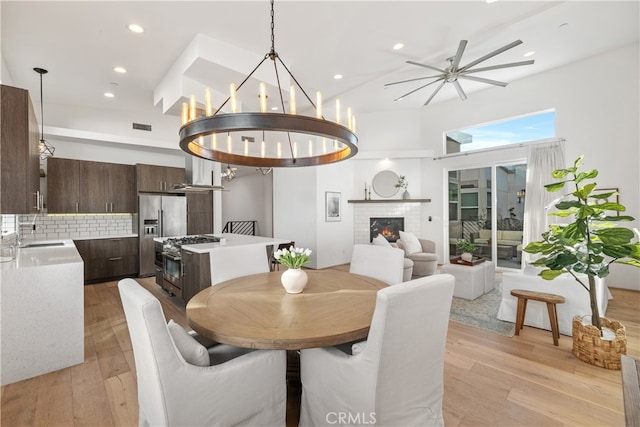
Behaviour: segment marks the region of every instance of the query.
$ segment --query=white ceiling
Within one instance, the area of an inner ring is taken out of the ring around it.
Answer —
[[[525,43],[485,62],[482,66],[525,60],[523,53],[534,49],[534,65],[476,74],[482,77],[508,82],[639,41],[639,10],[637,1],[615,2],[499,1],[489,4],[484,1],[293,1],[278,0],[275,4],[275,49],[313,100],[316,90],[322,90],[326,103],[338,96],[358,114],[395,108],[420,108],[432,91],[433,85],[396,103],[392,99],[420,85],[411,83],[384,88],[385,83],[435,74],[428,70],[405,64],[408,59],[444,68],[447,58],[454,55],[461,39],[470,41],[461,63],[466,63],[518,39]],[[181,64],[180,56],[198,33],[220,45],[244,50],[244,56],[257,59],[240,65],[242,55],[217,55],[222,49],[209,51],[213,58],[201,58],[180,74],[200,84],[224,90],[230,81],[224,81],[234,65],[238,76],[247,75],[270,48],[270,24],[269,1],[142,1],[136,2],[114,1],[4,1],[0,2],[3,70],[2,81],[28,89],[38,104],[39,78],[32,67],[42,67],[50,70],[44,79],[45,103],[133,111],[149,110],[162,114],[162,104],[154,105],[154,93],[165,78],[180,86],[170,71]],[[458,97],[454,88],[447,85],[432,102]],[[469,96],[488,85],[464,81],[462,85]],[[129,32],[127,25],[134,22],[144,26],[145,32],[139,35]],[[124,66],[128,71],[124,76],[113,72],[113,66]],[[394,51],[391,47],[398,42],[404,43],[405,49]],[[109,100],[102,95],[111,90],[117,96]],[[612,75],[592,78],[615,78],[616,68],[612,63]],[[341,80],[332,79],[337,72],[345,77]]]

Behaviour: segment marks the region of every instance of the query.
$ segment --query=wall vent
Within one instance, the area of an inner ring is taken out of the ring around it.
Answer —
[[[147,124],[142,124],[133,122],[135,123],[131,124],[133,125],[133,129],[147,131],[152,131],[152,126]]]

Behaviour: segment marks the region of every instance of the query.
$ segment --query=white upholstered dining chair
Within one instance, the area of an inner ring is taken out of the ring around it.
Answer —
[[[284,425],[286,412],[286,356],[284,351],[274,350],[257,350],[213,366],[198,366],[185,361],[196,353],[197,342],[184,344],[191,338],[182,330],[186,336],[176,335],[167,324],[159,301],[149,292],[132,279],[122,279],[118,285],[133,348],[138,388],[139,426],[182,426],[193,425],[202,426],[225,425]],[[231,346],[217,345],[216,350]]]
[[[374,278],[382,281],[390,285],[394,285],[403,282],[404,258],[404,252],[397,248],[363,244],[355,244],[353,249],[349,272]]]
[[[210,252],[211,285],[213,285],[239,277],[261,273],[265,273],[270,271],[269,260],[267,255],[266,246],[262,244],[254,244],[250,245],[232,246],[227,247],[222,250],[215,250]]]
[[[354,425],[405,426],[444,426],[442,411],[444,358],[449,316],[455,278],[447,273],[410,280],[378,291],[375,309],[367,341],[354,344],[353,356],[332,347],[301,350],[301,369],[302,393],[300,426],[315,426],[336,423],[339,414],[352,417],[350,423]]]

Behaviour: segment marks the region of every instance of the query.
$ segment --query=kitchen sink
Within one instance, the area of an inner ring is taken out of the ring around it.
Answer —
[[[66,244],[63,242],[43,242],[41,243],[32,243],[21,246],[19,247],[23,249],[26,248],[35,248],[48,247],[63,246]]]

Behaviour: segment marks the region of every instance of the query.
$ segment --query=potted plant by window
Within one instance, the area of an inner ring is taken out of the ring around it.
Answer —
[[[538,275],[545,279],[551,280],[566,272],[589,292],[591,311],[590,325],[586,317],[575,316],[572,323],[573,343],[573,354],[581,360],[599,366],[611,369],[620,369],[620,356],[626,353],[626,335],[624,326],[618,322],[602,317],[598,310],[595,277],[604,278],[609,274],[610,264],[617,263],[640,267],[640,242],[634,242],[634,231],[616,225],[622,221],[634,221],[633,217],[619,214],[627,209],[612,198],[619,194],[615,191],[597,191],[594,179],[599,175],[597,170],[580,172],[583,156],[579,156],[570,168],[554,170],[552,177],[561,181],[545,185],[546,191],[555,192],[563,190],[567,184],[572,188],[552,203],[556,209],[548,215],[574,219],[571,223],[550,225],[548,230],[542,234],[543,240],[529,243],[524,250],[529,253],[542,255],[534,261],[533,265],[544,268]]]
[[[398,181],[395,185],[395,188],[399,188],[404,190],[402,197],[404,199],[410,199],[410,195],[408,191],[407,190],[408,186],[408,182],[406,179],[406,177],[401,175],[400,177],[399,175]]]
[[[469,262],[473,261],[473,253],[477,248],[476,244],[468,240],[463,238],[464,239],[458,239],[456,245],[457,249],[462,252],[461,257],[462,260]]]

